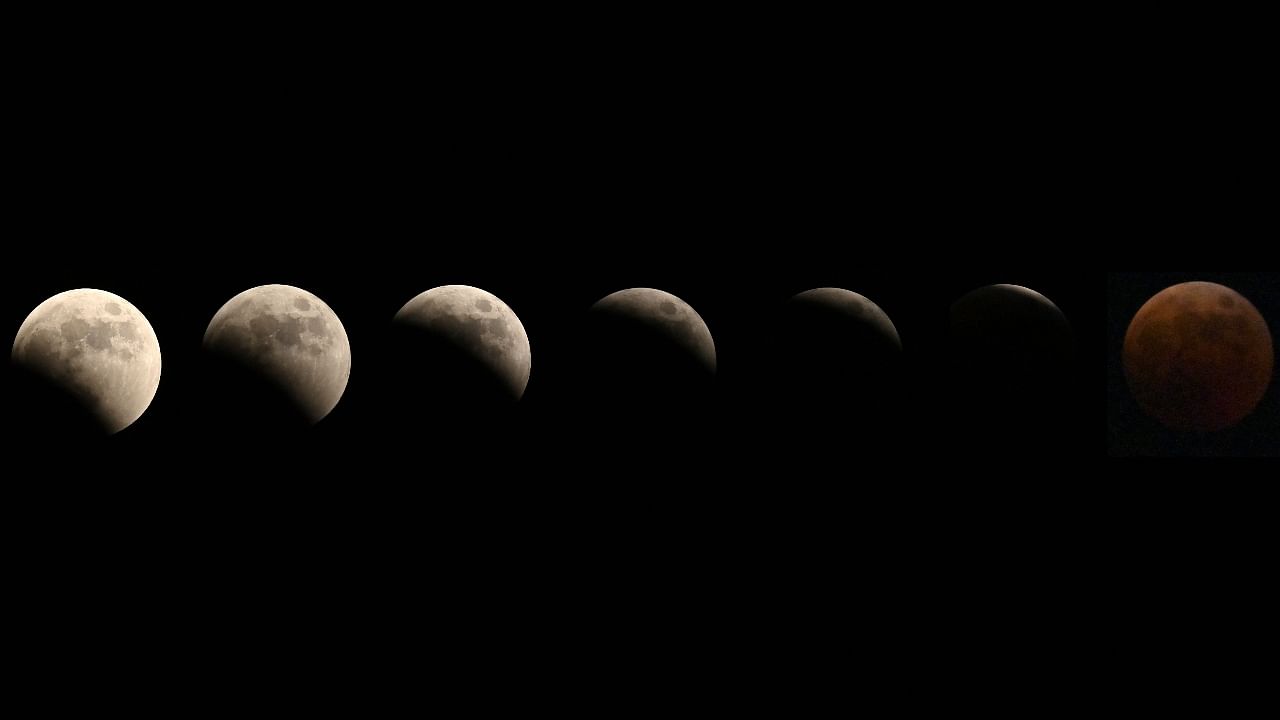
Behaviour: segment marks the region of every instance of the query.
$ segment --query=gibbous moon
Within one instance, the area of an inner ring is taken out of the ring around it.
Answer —
[[[149,406],[157,391],[161,373],[161,355],[156,334],[145,316],[126,300],[109,292],[92,289],[79,289],[63,292],[48,299],[33,310],[20,327],[11,353],[14,363],[63,391],[90,414],[106,433],[116,433],[135,422]]]
[[[302,289],[286,285],[264,285],[241,292],[225,303],[212,319],[204,335],[203,346],[210,352],[237,363],[269,383],[285,395],[306,422],[314,424],[329,414],[342,397],[350,376],[351,350],[345,327],[329,306],[316,296]]]
[[[1273,370],[1273,344],[1265,319],[1247,299],[1228,287],[1208,282],[1188,282],[1166,288],[1147,301],[1134,316],[1125,335],[1123,349],[1123,369],[1134,398],[1142,409],[1172,430],[1206,432],[1232,427],[1253,411],[1267,390]]]
[[[716,371],[716,354],[714,341],[706,324],[698,313],[684,301],[672,294],[651,288],[633,288],[615,292],[596,302],[591,311],[598,316],[614,318],[644,326],[656,335],[668,340],[684,350],[712,375]]]
[[[405,304],[396,314],[393,321],[404,336],[413,336],[424,362],[437,362],[437,369],[443,369],[441,354],[445,352],[451,356],[451,370],[469,364],[469,376],[486,375],[502,387],[509,400],[520,400],[529,381],[531,366],[530,342],[524,326],[512,309],[496,296],[479,288],[461,285],[435,287],[418,295]],[[451,378],[442,378],[442,382],[450,382]],[[428,350],[423,343],[430,344],[432,349]]]

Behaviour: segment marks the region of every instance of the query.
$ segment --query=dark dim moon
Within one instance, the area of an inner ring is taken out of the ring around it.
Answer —
[[[209,352],[236,362],[257,375],[284,394],[307,423],[318,422],[331,412],[342,396],[350,375],[351,351],[345,327],[326,303],[307,291],[287,285],[266,285],[247,290],[230,299],[214,316],[205,332],[203,344]]]
[[[793,296],[781,309],[775,340],[775,373],[782,400],[802,404],[839,405],[873,402],[892,392],[897,369],[901,363],[902,345],[897,329],[886,313],[872,301],[857,293],[839,288],[817,288]]]
[[[819,288],[796,294],[789,303],[788,312],[792,317],[824,317],[834,331],[839,325],[846,331],[865,337],[873,343],[895,347],[901,351],[902,344],[896,328],[887,314],[876,304],[858,293],[838,288]]]
[[[592,312],[599,317],[611,318],[643,326],[683,350],[710,374],[714,374],[716,367],[716,353],[713,338],[705,322],[693,308],[675,295],[659,290],[647,288],[633,288],[612,293],[593,304]]]
[[[957,299],[950,308],[949,374],[944,391],[948,404],[943,432],[956,452],[1008,457],[1020,454],[1063,453],[1078,430],[1068,422],[1079,394],[1072,329],[1063,313],[1047,296],[1019,285],[1001,284],[978,288]]]
[[[1124,337],[1123,364],[1126,379],[1136,401],[1143,410],[1173,430],[1205,432],[1232,427],[1255,409],[1270,383],[1273,365],[1273,343],[1265,320],[1248,300],[1230,288],[1207,282],[1188,282],[1166,288],[1147,301],[1134,316]]]
[[[976,289],[954,302],[949,313],[953,349],[979,362],[1001,367],[999,371],[1025,369],[1032,370],[1041,365],[1061,363],[1072,355],[1074,344],[1070,326],[1060,309],[1045,296],[1029,288],[1008,284],[997,284]]]
[[[488,389],[500,387],[502,391],[493,395],[505,395],[508,400],[517,400],[523,395],[529,380],[531,368],[531,352],[529,338],[518,316],[497,296],[478,288],[461,285],[440,286],[424,292],[407,302],[395,316],[394,323],[400,331],[401,351],[414,355],[422,362],[417,371],[444,375],[438,379],[444,383],[459,383],[464,376],[473,381],[459,390],[475,402]]]
[[[50,298],[33,310],[20,327],[13,346],[12,357],[15,364],[62,390],[92,416],[106,433],[116,433],[136,421],[149,406],[157,391],[161,373],[161,356],[157,337],[148,320],[129,302],[109,292],[91,289],[79,289],[61,293]]]

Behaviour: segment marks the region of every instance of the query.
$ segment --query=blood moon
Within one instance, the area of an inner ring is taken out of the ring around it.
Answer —
[[[1257,406],[1270,382],[1273,365],[1273,342],[1264,318],[1248,300],[1230,288],[1210,282],[1186,282],[1166,288],[1147,301],[1137,312],[1126,331],[1123,349],[1123,367],[1129,387],[1142,409],[1170,428],[1179,431],[1208,432],[1234,426]]]

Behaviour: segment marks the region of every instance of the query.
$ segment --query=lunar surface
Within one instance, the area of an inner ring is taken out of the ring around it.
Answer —
[[[1230,288],[1209,282],[1188,282],[1166,288],[1147,301],[1136,313],[1127,330],[1123,347],[1123,366],[1127,382],[1140,407],[1168,427],[1181,431],[1210,432],[1236,425],[1256,407],[1269,385],[1273,367],[1273,343],[1265,320],[1248,300]]]
[[[517,315],[497,296],[478,288],[461,285],[449,285],[428,290],[414,297],[397,312],[393,321],[404,333],[418,333],[419,339],[433,341],[432,350],[418,344],[419,353],[425,362],[438,361],[441,350],[448,348],[454,362],[452,368],[463,360],[482,367],[487,374],[503,386],[511,400],[519,399],[523,395],[530,377],[531,353],[529,338]]]
[[[350,375],[351,351],[345,328],[330,307],[316,296],[302,289],[285,285],[266,285],[247,290],[233,297],[215,314],[206,331],[203,343],[206,350],[237,362],[256,373],[287,395],[307,423],[318,422],[330,413],[342,397]]]
[[[129,302],[109,292],[91,289],[65,291],[50,298],[33,310],[20,327],[12,351],[13,362],[63,390],[89,413],[107,433],[116,433],[135,422],[149,406],[156,393],[161,375],[161,354],[154,330],[143,314]]]
[[[716,367],[716,353],[713,338],[705,322],[693,308],[675,295],[659,290],[648,288],[632,288],[613,293],[599,300],[592,308],[593,313],[628,321],[644,326],[657,335],[669,340],[685,350],[708,372],[714,374]]]

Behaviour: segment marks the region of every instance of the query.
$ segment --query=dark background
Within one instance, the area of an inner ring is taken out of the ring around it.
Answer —
[[[656,658],[701,679],[703,658],[729,656],[832,670],[818,644],[867,648],[868,674],[906,687],[923,667],[970,667],[975,647],[1017,660],[1091,634],[1094,617],[1142,620],[1151,606],[1126,603],[1124,590],[1158,567],[1203,557],[1201,539],[1241,526],[1237,509],[1260,507],[1250,489],[1157,484],[1182,474],[1143,465],[1114,478],[1103,433],[1109,344],[1108,273],[1255,248],[1271,196],[1252,176],[1275,151],[1267,99],[1236,72],[1214,73],[1200,56],[1141,52],[1123,28],[1050,42],[1050,25],[973,36],[943,17],[917,18],[892,30],[876,23],[789,26],[680,18],[633,38],[621,24],[575,33],[573,17],[549,35],[521,26],[413,24],[393,39],[384,25],[317,34],[301,21],[195,41],[192,27],[153,34],[145,44],[60,23],[17,53],[7,90],[6,223],[0,306],[11,335],[34,306],[59,291],[90,286],[122,295],[151,319],[165,358],[155,402],[133,427],[103,442],[19,438],[23,417],[6,404],[4,515],[16,616],[32,633],[32,658],[55,658],[62,645],[96,647],[102,667],[145,632],[157,658],[200,650],[270,667],[258,650],[332,658],[335,647],[407,638],[398,655],[433,647],[458,677],[504,653],[516,667],[545,667],[547,656]],[[353,349],[351,382],[336,410],[310,433],[246,438],[201,414],[197,353],[208,319],[233,294],[263,283],[296,284],[322,297],[344,321]],[[840,436],[843,423],[881,410],[862,407],[791,419],[756,401],[760,348],[772,307],[796,292],[827,285],[853,289],[879,304],[895,322],[904,345],[903,433],[880,445]],[[386,417],[382,334],[395,311],[416,293],[450,282],[491,290],[518,313],[532,340],[533,374],[521,404],[476,426],[429,416]],[[709,324],[718,352],[717,400],[706,413],[586,418],[574,414],[576,319],[603,294],[635,285],[662,288],[688,301]],[[946,308],[964,292],[995,281],[1028,285],[1056,302],[1076,332],[1075,399],[1042,421],[1052,452],[1028,452],[1016,416],[985,408],[959,423],[946,386]],[[820,445],[805,441],[806,425],[823,426]],[[1252,61],[1232,54],[1219,62],[1237,70]]]

